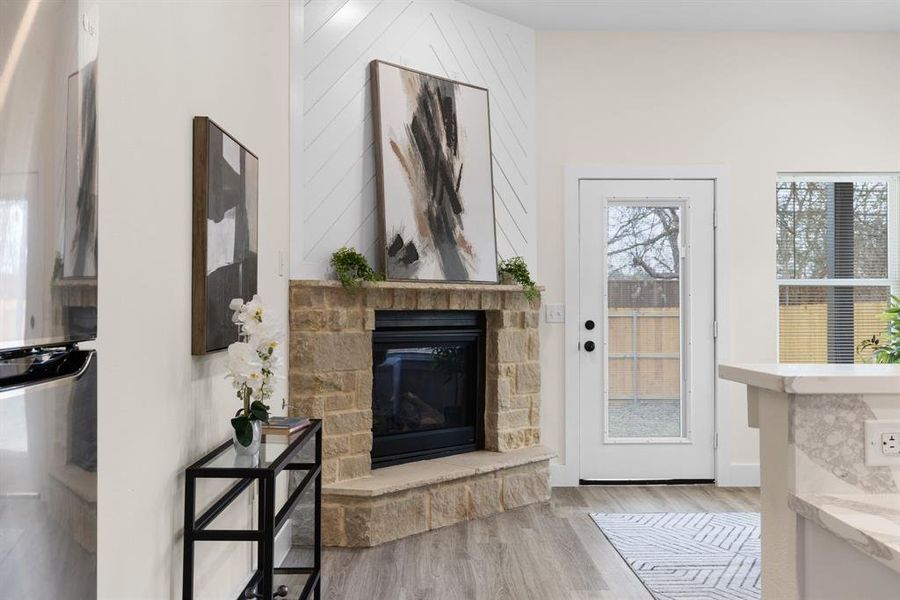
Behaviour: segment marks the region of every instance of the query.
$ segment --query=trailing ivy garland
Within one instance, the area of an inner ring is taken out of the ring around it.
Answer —
[[[501,261],[498,267],[500,273],[509,275],[514,280],[522,286],[526,298],[530,301],[534,300],[540,297],[540,292],[531,277],[529,270],[525,261],[521,256],[516,256],[507,260]]]
[[[332,254],[330,264],[342,286],[349,291],[359,288],[363,281],[380,281],[384,277],[372,269],[365,257],[354,248],[342,247]]]

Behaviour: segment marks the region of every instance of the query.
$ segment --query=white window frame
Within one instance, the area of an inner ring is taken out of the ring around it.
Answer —
[[[829,183],[845,181],[859,182],[868,180],[875,181],[888,181],[888,277],[875,279],[826,278],[818,279],[781,279],[775,276],[778,293],[775,300],[776,346],[777,362],[781,363],[780,341],[780,310],[779,299],[781,286],[810,286],[889,287],[891,295],[900,295],[900,173],[867,173],[835,172],[831,173],[819,172],[804,173],[800,172],[786,172],[777,174],[776,183],[787,182],[816,182]]]

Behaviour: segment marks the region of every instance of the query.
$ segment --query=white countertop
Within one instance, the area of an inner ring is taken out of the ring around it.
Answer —
[[[794,394],[900,394],[900,364],[886,365],[864,364],[723,364],[718,367],[720,378],[760,388]]]
[[[788,499],[789,507],[803,517],[810,520],[896,571],[900,573],[900,494],[791,494]]]

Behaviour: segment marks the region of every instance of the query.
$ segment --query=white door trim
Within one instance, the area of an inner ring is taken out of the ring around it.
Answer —
[[[705,179],[714,181],[715,189],[716,230],[715,235],[715,305],[718,334],[716,341],[716,373],[719,364],[729,360],[731,344],[730,320],[726,269],[731,264],[730,209],[731,197],[729,168],[720,165],[660,166],[568,165],[564,172],[564,254],[566,319],[564,340],[565,386],[564,411],[564,462],[551,465],[551,481],[554,486],[575,486],[579,484],[580,470],[580,438],[579,358],[577,345],[579,340],[578,317],[580,313],[578,280],[579,258],[579,181],[591,179]],[[758,485],[758,466],[732,464],[730,442],[731,416],[732,412],[729,400],[734,395],[726,391],[729,384],[717,378],[715,388],[715,430],[726,434],[717,437],[718,443],[715,453],[715,474],[717,486]]]

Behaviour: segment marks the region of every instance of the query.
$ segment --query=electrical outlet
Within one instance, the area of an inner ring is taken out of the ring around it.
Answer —
[[[547,304],[545,307],[545,321],[548,323],[561,323],[565,322],[565,310],[563,304]]]
[[[866,420],[865,425],[865,465],[870,466],[900,466],[900,420]]]

